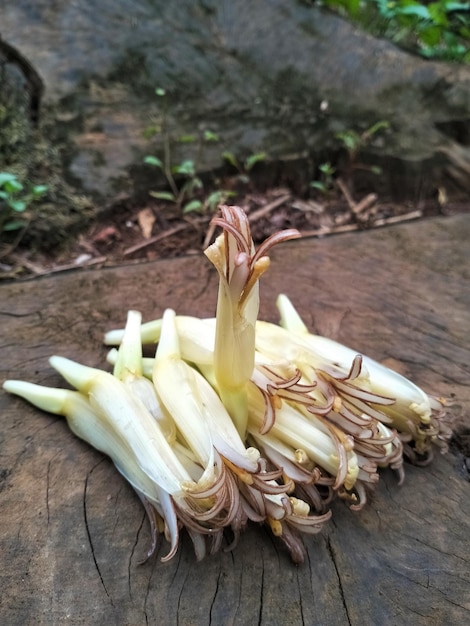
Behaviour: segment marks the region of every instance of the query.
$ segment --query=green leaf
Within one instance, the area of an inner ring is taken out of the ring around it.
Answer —
[[[234,167],[239,170],[239,163],[237,159],[233,153],[228,151],[224,151],[222,154],[222,158],[227,161]]]
[[[371,136],[378,132],[380,130],[389,128],[390,125],[389,122],[383,120],[378,122],[373,125],[366,131],[367,135]]]
[[[204,132],[203,136],[205,141],[210,142],[218,142],[219,140],[219,136],[215,133],[212,131],[206,129]]]
[[[310,184],[311,187],[316,189],[324,193],[326,193],[327,189],[323,182],[317,181],[312,181]]]
[[[15,179],[7,181],[6,180],[3,186],[6,191],[11,194],[13,194],[23,190],[23,186],[20,182]]]
[[[200,210],[203,209],[203,204],[201,201],[197,200],[192,200],[185,205],[183,209],[183,213],[187,213]]]
[[[185,160],[180,163],[172,168],[173,173],[181,174],[189,176],[194,176],[195,172],[194,161],[190,160]]]
[[[379,166],[372,166],[370,169],[371,172],[377,175],[383,174],[382,173],[383,169]]]
[[[8,172],[0,172],[0,187],[1,187],[7,182],[16,181],[16,177],[15,175]]]
[[[26,202],[25,202],[21,200],[14,200],[10,199],[8,202],[8,206],[12,209],[17,212],[24,212],[27,206]]]
[[[430,25],[429,27],[420,31],[419,38],[426,48],[427,47],[433,48],[438,45],[441,40],[441,30],[438,26]]]
[[[17,230],[21,228],[25,225],[24,221],[17,220],[13,220],[8,222],[3,226],[3,231],[7,232]]]
[[[361,4],[361,0],[324,0],[324,4],[331,7],[339,9],[341,14],[345,12],[349,15],[354,16],[358,13]]]
[[[169,192],[161,191],[162,192],[154,191],[150,191],[149,194],[150,195],[155,198],[163,200],[171,201],[172,202],[176,202],[176,199],[173,193]]]
[[[336,138],[340,140],[348,150],[355,150],[359,147],[361,140],[358,134],[354,131],[343,131],[345,132],[340,132],[336,134]]]
[[[46,185],[37,185],[32,188],[32,193],[34,197],[39,197],[43,195],[47,192],[48,188]]]
[[[155,94],[160,97],[164,97],[166,94],[166,93],[165,89],[161,88],[156,88],[155,90]]]
[[[259,152],[261,153],[257,153],[250,156],[246,159],[244,164],[247,171],[249,171],[253,168],[256,163],[266,160],[267,156],[268,155],[264,152]]]
[[[430,13],[427,7],[422,5],[410,5],[396,9],[397,14],[413,16],[419,17],[422,19],[427,20],[431,19]]]
[[[450,1],[444,3],[446,12],[461,11],[470,10],[470,3],[468,2],[450,2]]]
[[[197,140],[197,136],[193,134],[185,134],[187,135],[183,135],[178,138],[178,142],[183,143],[193,143]]]
[[[345,8],[349,14],[349,15],[354,16],[358,14],[360,8],[361,2],[361,0],[343,0],[341,3]]]
[[[469,39],[470,39],[470,19],[468,27],[463,26],[459,28],[459,34],[462,38]]]
[[[379,14],[383,17],[389,19],[393,17],[394,15],[395,3],[392,3],[387,0],[376,0],[378,7]]]
[[[180,193],[180,198],[189,197],[193,197],[195,189],[201,189],[203,186],[201,179],[197,177],[190,177],[181,188]]]
[[[143,130],[142,135],[145,139],[150,139],[161,132],[162,130],[162,126],[160,125],[154,125],[148,127]]]
[[[144,159],[144,163],[156,166],[157,167],[162,168],[164,167],[162,161],[158,158],[154,156],[146,156]]]
[[[445,8],[439,3],[431,3],[428,7],[429,13],[433,23],[438,26],[443,27],[447,27],[449,23]]]
[[[205,205],[212,210],[212,211],[216,209],[219,204],[223,204],[228,198],[236,196],[236,192],[228,190],[217,190],[208,195],[205,202]]]
[[[319,170],[323,173],[327,175],[331,175],[335,173],[335,169],[331,164],[330,162],[326,162],[319,165]]]
[[[434,47],[431,47],[433,48],[423,46],[419,49],[421,56],[431,59],[436,57],[439,53],[439,50]]]
[[[193,189],[201,189],[203,188],[203,184],[202,180],[198,177],[194,177],[192,181],[191,180]]]

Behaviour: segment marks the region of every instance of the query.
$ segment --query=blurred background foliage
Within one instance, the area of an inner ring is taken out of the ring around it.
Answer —
[[[470,62],[470,2],[442,0],[432,1],[400,0],[313,0],[312,4],[326,7],[351,20],[375,36],[386,38],[409,51],[417,53],[424,57],[448,61],[454,61],[466,63]]]

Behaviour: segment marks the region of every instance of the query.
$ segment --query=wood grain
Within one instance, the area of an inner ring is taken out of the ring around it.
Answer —
[[[308,559],[302,567],[294,567],[281,546],[262,527],[250,526],[235,549],[196,562],[187,536],[174,559],[164,565],[160,560],[168,546],[161,544],[157,557],[139,566],[149,541],[149,529],[139,501],[108,460],[72,435],[62,419],[42,413],[2,392],[0,396],[0,523],[1,527],[0,622],[8,626],[29,624],[138,625],[276,624],[332,626],[340,624],[435,625],[470,621],[470,488],[461,453],[438,454],[429,468],[406,467],[407,479],[401,488],[391,471],[383,471],[379,487],[369,506],[359,513],[351,512],[341,501],[334,503],[332,520],[320,535],[306,538]],[[273,252],[271,269],[263,280],[261,317],[276,321],[275,296],[282,291],[290,296],[310,326],[380,360],[400,365],[406,374],[431,393],[457,396],[462,407],[459,428],[469,428],[470,302],[470,216],[464,215],[391,227],[386,229],[286,244]],[[127,308],[141,309],[145,319],[157,318],[168,305],[180,312],[208,316],[214,313],[217,277],[203,255],[136,266],[78,272],[0,286],[1,378],[19,378],[49,385],[62,384],[46,361],[51,354],[61,354],[94,366],[104,366],[106,349],[101,342],[104,331],[123,325]]]

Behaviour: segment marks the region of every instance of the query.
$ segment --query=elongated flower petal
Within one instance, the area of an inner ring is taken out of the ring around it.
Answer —
[[[66,380],[87,396],[93,409],[98,411],[109,426],[115,430],[132,448],[140,466],[147,475],[169,493],[178,495],[181,491],[181,482],[190,479],[171,449],[157,422],[152,417],[141,401],[133,396],[122,382],[110,374],[96,369],[81,365],[62,357],[55,356],[50,359],[51,365],[64,376]]]
[[[204,416],[204,407],[198,392],[195,380],[195,372],[180,357],[179,343],[175,323],[175,316],[174,311],[167,309],[164,314],[163,319],[162,332],[155,359],[153,373],[153,380],[159,397],[166,410],[172,417],[181,433],[201,464],[206,469],[208,481],[213,478],[214,452],[212,437]]]
[[[380,405],[380,411],[397,430],[405,436],[410,435],[414,442],[414,450],[425,458],[431,454],[431,442],[441,440],[445,443],[450,436],[451,430],[448,426],[449,419],[445,413],[446,400],[430,396],[408,379],[368,357],[361,356],[362,361],[361,386],[364,391],[362,398],[376,408]],[[310,334],[287,297],[281,294],[277,301],[281,314],[282,325],[304,341],[311,351],[320,367],[318,359],[322,359],[337,369],[346,370],[348,366],[357,356],[356,352],[330,339]],[[368,390],[380,398],[390,397],[394,401],[389,403],[367,397]],[[413,450],[407,449],[413,455]]]
[[[157,490],[155,484],[140,467],[125,439],[108,426],[106,421],[91,405],[85,396],[79,392],[66,389],[52,388],[21,381],[9,380],[4,383],[4,389],[27,400],[32,404],[45,411],[66,417],[68,425],[74,434],[110,457],[116,466],[134,488],[152,502],[157,501]]]
[[[276,243],[299,236],[298,231],[292,230],[279,232],[267,239],[256,253],[251,236],[249,222],[244,212],[236,207],[222,206],[221,210],[222,216],[213,219],[212,223],[221,226],[224,231],[211,246],[204,251],[206,255],[216,268],[219,274],[219,285],[216,320],[216,330],[214,356],[214,370],[219,394],[233,419],[241,436],[245,436],[248,414],[246,387],[253,371],[255,358],[255,328],[259,307],[259,277],[269,268],[269,259],[266,255],[270,248]]]

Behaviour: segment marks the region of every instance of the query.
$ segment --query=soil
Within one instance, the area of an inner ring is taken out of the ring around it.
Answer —
[[[215,210],[194,211],[186,214],[173,204],[150,198],[146,204],[132,202],[126,199],[103,212],[81,234],[74,236],[62,247],[54,246],[40,250],[24,245],[22,240],[11,242],[0,250],[0,278],[4,280],[17,280],[80,268],[111,266],[138,263],[158,259],[199,254],[217,235],[210,222]],[[355,199],[340,179],[336,190],[328,195],[319,194],[315,199],[303,199],[287,188],[279,187],[261,191],[251,189],[237,194],[234,204],[241,206],[249,216],[255,245],[272,233],[285,228],[297,228],[303,236],[320,237],[343,232],[375,228],[403,221],[421,219],[435,215],[450,215],[470,211],[470,199],[446,201],[439,197],[409,203],[395,202],[369,192]]]

